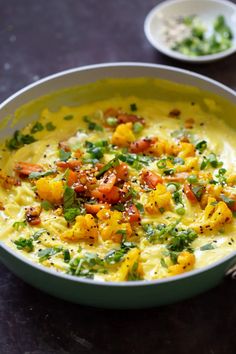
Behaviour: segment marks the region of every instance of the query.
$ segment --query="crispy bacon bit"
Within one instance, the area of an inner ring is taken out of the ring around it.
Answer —
[[[17,162],[14,168],[15,172],[21,176],[21,177],[25,177],[29,176],[32,172],[42,172],[43,170],[42,166],[38,164],[34,164],[26,162]]]
[[[77,171],[77,181],[73,186],[75,192],[79,193],[88,192],[87,194],[89,195],[89,191],[95,188],[97,184],[97,180],[94,175],[94,174],[96,171],[96,169],[93,169],[89,170],[83,170]]]
[[[56,165],[59,167],[63,169],[65,169],[69,168],[69,169],[77,171],[80,170],[81,165],[81,161],[77,160],[67,160],[69,161],[64,162],[66,161],[58,161],[57,160]]]
[[[168,116],[174,118],[178,118],[180,116],[181,112],[179,109],[175,108],[173,109],[169,112]]]
[[[140,222],[141,219],[139,210],[137,208],[133,203],[132,205],[130,205],[125,213],[125,217],[126,215],[128,216],[128,220],[130,223],[139,222]]]
[[[95,188],[95,189],[91,191],[91,196],[96,199],[100,201],[109,203],[110,204],[115,204],[119,202],[121,197],[120,189],[116,186],[113,186],[109,192],[108,193],[104,193],[100,192],[98,188]]]
[[[86,210],[87,213],[94,215],[96,215],[100,210],[105,209],[109,209],[110,207],[110,205],[106,203],[96,204],[91,204],[85,203],[84,206]]]
[[[2,172],[0,172],[0,184],[3,188],[8,189],[9,189],[13,186],[17,186],[21,185],[21,184],[20,180],[19,180],[14,177],[13,177],[6,175]]]
[[[184,186],[184,192],[189,201],[193,204],[196,204],[198,201],[196,197],[191,188],[191,185],[187,183],[185,183]]]
[[[117,117],[120,112],[118,109],[113,108],[109,108],[105,111],[104,112],[104,116],[105,118],[112,117]]]
[[[117,117],[119,124],[131,122],[133,123],[135,122],[139,122],[143,124],[144,123],[144,119],[135,115],[131,114],[121,113],[120,115],[119,113]]]
[[[113,187],[116,181],[116,175],[113,173],[106,173],[102,179],[100,180],[100,184],[98,188],[98,190],[102,193],[109,193]]]
[[[157,140],[156,138],[143,138],[131,143],[130,148],[131,152],[136,153],[144,152],[145,151],[149,149]]]
[[[70,187],[71,186],[77,182],[78,180],[78,176],[76,172],[72,170],[69,170],[67,177],[67,183]]]
[[[116,173],[116,178],[117,182],[124,181],[126,181],[128,178],[128,173],[129,175],[128,169],[128,165],[125,163],[120,163],[119,165],[114,168],[114,172]]]
[[[161,176],[154,173],[148,170],[144,170],[141,175],[141,183],[145,183],[149,188],[154,189],[155,189],[158,183],[163,183],[163,180]]]
[[[29,224],[33,226],[40,224],[41,222],[40,218],[41,208],[40,206],[35,206],[37,207],[30,207],[26,208],[26,212],[25,213],[26,219]]]
[[[0,210],[5,210],[5,209],[2,202],[0,202]]]
[[[71,151],[70,146],[69,146],[67,141],[61,141],[61,143],[60,141],[58,145],[59,147],[59,148],[67,152]]]
[[[192,129],[194,125],[195,122],[193,118],[189,118],[185,120],[185,128],[188,129]]]

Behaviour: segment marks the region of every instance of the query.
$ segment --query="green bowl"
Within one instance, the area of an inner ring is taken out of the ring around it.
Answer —
[[[234,91],[215,81],[194,73],[176,68],[158,65],[135,63],[117,63],[96,65],[69,70],[51,76],[41,80],[23,89],[12,96],[0,105],[0,139],[10,135],[17,129],[21,128],[31,121],[35,120],[44,106],[54,110],[63,105],[77,105],[107,98],[113,94],[130,95],[152,98],[163,98],[168,96],[169,100],[176,98],[201,102],[205,96],[215,99],[225,106],[225,118],[227,123],[236,129],[235,111],[236,95]],[[205,291],[215,286],[222,280],[226,273],[236,262],[236,251],[208,266],[169,278],[151,281],[115,282],[101,282],[93,280],[79,278],[57,272],[32,262],[7,246],[1,240],[0,245],[0,259],[11,271],[28,283],[54,296],[76,303],[106,308],[140,308],[151,307],[171,303],[188,298]],[[113,77],[112,81],[106,80]]]

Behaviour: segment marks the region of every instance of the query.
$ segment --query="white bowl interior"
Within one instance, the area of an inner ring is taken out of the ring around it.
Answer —
[[[179,59],[191,61],[208,61],[229,55],[236,50],[236,5],[231,2],[224,0],[169,0],[171,1],[166,1],[155,7],[148,15],[145,22],[145,32],[148,39],[155,48],[168,55]],[[233,33],[232,47],[226,51],[211,55],[199,57],[189,57],[168,48],[165,43],[163,38],[162,27],[165,19],[172,17],[184,16],[188,16],[191,15],[197,15],[205,24],[210,26],[218,15],[224,15],[226,22],[230,27]]]

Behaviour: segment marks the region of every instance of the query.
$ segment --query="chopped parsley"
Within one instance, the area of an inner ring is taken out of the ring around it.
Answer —
[[[31,172],[28,177],[30,179],[39,179],[39,178],[48,176],[56,173],[58,171],[54,170],[47,170],[49,171],[35,172]]]
[[[25,239],[27,238],[20,237],[19,239],[14,241],[14,243],[17,247],[17,249],[22,250],[23,250],[28,253],[33,251],[34,250],[33,239],[31,238]]]
[[[133,112],[137,111],[138,108],[137,107],[136,103],[132,103],[131,105],[130,103],[130,110]]]
[[[69,121],[67,120],[71,120],[75,117],[74,116],[70,114],[70,115],[63,116],[65,117],[62,119]]]
[[[104,267],[103,265],[104,263],[102,259],[95,253],[86,252],[84,255],[80,255],[75,258],[72,259],[69,263],[69,268],[68,273],[74,275],[78,276],[92,279],[94,277],[94,273],[105,273],[107,272]]]
[[[62,248],[60,247],[53,247],[51,248],[46,248],[38,251],[38,253],[39,261],[42,262],[48,259],[52,256],[62,251]]]
[[[48,201],[46,200],[45,200],[41,202],[41,207],[45,210],[47,211],[54,208],[54,205]]]
[[[187,229],[185,230],[177,226],[179,221],[168,225],[164,224],[160,224],[156,225],[148,224],[143,225],[144,230],[147,238],[150,243],[166,243],[168,251],[180,252],[184,250],[191,251],[191,243],[198,237],[195,231],[191,229]]]
[[[84,116],[83,118],[84,122],[88,123],[88,129],[92,131],[94,130],[97,131],[103,131],[103,127],[92,121],[91,120],[88,116]]]
[[[32,237],[34,240],[38,240],[38,239],[43,233],[47,233],[47,230],[45,229],[39,229],[39,230],[35,232],[32,236]]]
[[[18,129],[13,135],[13,137],[9,140],[6,141],[6,147],[10,150],[16,150],[22,147],[26,144],[27,145],[32,143],[36,141],[36,140],[33,135],[25,134],[26,135],[22,134]]]
[[[196,150],[201,154],[206,150],[207,146],[207,142],[204,140],[203,140],[199,142],[195,145]]]
[[[24,221],[18,221],[14,222],[12,226],[14,227],[12,228],[14,228],[18,231],[20,229],[26,227],[27,223],[25,219]]]
[[[49,131],[53,131],[57,128],[56,127],[52,122],[48,122],[45,127],[47,127],[45,128]]]
[[[212,243],[208,243],[200,247],[201,252],[202,251],[211,250],[216,248],[214,244]]]
[[[62,149],[59,150],[59,155],[60,161],[64,161],[65,162],[71,157],[71,153],[70,151],[66,151]]]
[[[65,208],[64,214],[64,218],[69,222],[71,222],[75,220],[76,216],[81,215],[81,209],[79,208],[67,208],[66,210]]]
[[[37,132],[41,131],[45,128],[44,127],[40,122],[36,122],[31,129],[30,133],[31,132],[33,134]]]
[[[68,263],[69,262],[71,258],[69,249],[64,249],[63,254],[65,264],[66,263]]]

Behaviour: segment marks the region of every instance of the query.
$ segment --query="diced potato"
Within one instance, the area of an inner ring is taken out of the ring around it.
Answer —
[[[194,254],[187,251],[184,251],[180,253],[177,259],[177,264],[169,266],[168,268],[169,274],[170,272],[173,277],[173,275],[177,275],[187,271],[189,271],[194,268],[193,267],[195,263],[195,258]]]
[[[231,211],[228,207],[225,202],[221,201],[217,203],[215,198],[210,197],[208,200],[208,203],[204,211],[202,216],[199,221],[198,221],[189,226],[194,229],[196,232],[201,234],[206,233],[220,229],[225,223],[230,223],[232,220],[232,213]]]
[[[234,174],[230,175],[227,179],[227,184],[230,186],[234,186],[236,183],[236,174]]]
[[[193,144],[184,142],[181,142],[180,145],[180,151],[178,155],[178,156],[182,158],[191,157],[195,156],[195,148]]]
[[[223,187],[221,185],[215,184],[217,185],[211,184],[210,184],[206,186],[206,191],[202,197],[201,200],[201,207],[205,208],[208,202],[209,197],[215,198],[217,199],[219,198],[221,193],[222,193]]]
[[[123,216],[121,212],[115,210],[113,211],[105,209],[101,209],[97,214],[97,216],[99,220],[99,229],[101,236],[104,241],[107,240],[111,240],[114,242],[120,242],[124,233],[128,240],[129,238],[132,234],[132,229],[129,223],[126,223],[122,222],[122,220]]]
[[[199,166],[198,159],[197,157],[187,157],[185,160],[185,164],[181,165],[176,165],[176,172],[191,172],[199,170]]]
[[[127,254],[118,271],[116,276],[116,280],[120,281],[124,281],[129,280],[129,276],[132,281],[133,276],[134,277],[141,278],[143,274],[143,269],[141,264],[139,260],[140,256],[140,250],[137,248],[132,248]]]
[[[146,205],[145,206],[146,211],[150,214],[155,214],[160,213],[160,209],[169,210],[171,206],[171,193],[167,191],[167,189],[165,185],[161,184],[157,184],[156,189],[150,192],[148,196],[148,201]]]
[[[85,214],[87,215],[80,215],[76,217],[76,221],[73,227],[70,229],[64,232],[61,236],[61,238],[65,240],[74,242],[82,240],[84,240],[90,243],[93,243],[97,241],[98,237],[98,228],[94,217],[90,214]]]
[[[170,155],[175,155],[176,147],[175,145],[165,140],[159,139],[158,139],[155,144],[151,145],[151,146],[148,151],[150,153],[155,156],[159,157],[163,155],[163,154]]]
[[[128,147],[131,142],[135,141],[135,136],[132,130],[132,126],[133,126],[131,122],[127,123],[118,125],[115,131],[112,136],[112,144],[123,147]]]
[[[38,194],[41,199],[46,200],[54,204],[59,204],[61,203],[63,198],[64,190],[63,182],[60,180],[56,180],[49,177],[42,177],[35,182]]]

